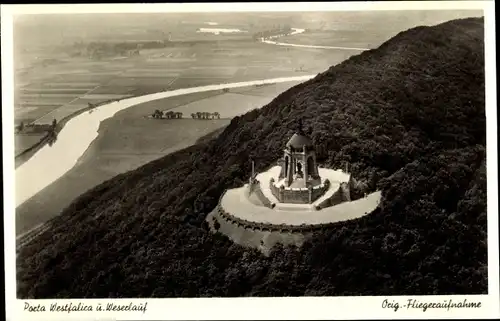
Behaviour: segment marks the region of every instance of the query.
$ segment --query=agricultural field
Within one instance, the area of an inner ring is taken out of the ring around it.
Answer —
[[[183,118],[190,118],[192,114],[196,114],[198,112],[206,112],[211,113],[219,112],[221,118],[225,118],[229,119],[243,114],[253,109],[261,107],[270,102],[272,98],[247,95],[236,93],[226,93],[217,96],[197,101],[172,109],[173,112],[183,112]]]
[[[290,43],[303,45],[324,46],[333,46],[366,49],[374,49],[384,41],[388,39],[384,38],[378,39],[369,33],[358,35],[357,32],[339,32],[332,30],[319,30],[315,31],[305,31],[304,33],[288,36],[280,37],[277,41],[286,43]]]
[[[75,198],[96,185],[121,173],[131,170],[163,156],[194,144],[199,138],[228,125],[230,120],[226,119],[214,120],[200,120],[186,119],[168,120],[164,119],[158,120],[148,119],[141,116],[146,109],[139,107],[133,107],[117,114],[113,117],[102,122],[98,136],[73,168],[62,177],[25,202],[16,209],[16,234],[21,233],[55,216]],[[164,106],[168,109],[167,102],[163,101]],[[173,102],[174,107],[179,102]]]
[[[36,134],[15,134],[14,137],[14,149],[15,155],[17,155],[21,152],[29,148],[40,141],[45,135],[45,133],[38,133]]]

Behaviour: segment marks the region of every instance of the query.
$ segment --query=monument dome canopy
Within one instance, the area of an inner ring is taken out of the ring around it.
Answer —
[[[295,133],[290,139],[286,145],[287,147],[291,147],[295,149],[302,149],[304,146],[308,147],[312,147],[313,145],[312,140],[309,138],[303,135]]]

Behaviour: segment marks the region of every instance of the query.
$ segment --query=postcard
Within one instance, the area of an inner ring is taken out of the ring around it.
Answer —
[[[2,5],[1,16],[6,307],[7,320],[232,320],[500,318],[499,293],[495,33],[494,2],[488,1],[397,2],[233,3]]]

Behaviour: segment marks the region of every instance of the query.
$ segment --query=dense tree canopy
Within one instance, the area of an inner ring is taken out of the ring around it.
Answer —
[[[235,118],[221,134],[107,181],[79,197],[55,219],[51,230],[42,234],[36,242],[23,248],[18,257],[18,294],[24,298],[71,297],[151,297],[349,295],[487,293],[485,126],[483,19],[462,19],[431,27],[419,27],[400,33],[376,49],[362,53],[283,93],[266,106]],[[225,189],[238,186],[248,179],[252,168],[249,159],[255,160],[257,170],[262,170],[275,162],[288,138],[292,135],[298,119],[303,119],[318,150],[318,160],[323,166],[343,168],[347,162],[354,177],[365,182],[369,192],[381,188],[383,195],[381,207],[359,220],[338,223],[335,229],[316,235],[300,249],[278,246],[266,258],[260,252],[231,243],[225,236],[210,233],[204,221]]]

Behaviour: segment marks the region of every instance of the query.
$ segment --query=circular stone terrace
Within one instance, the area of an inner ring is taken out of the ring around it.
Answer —
[[[311,204],[302,204],[280,203],[271,191],[270,186],[271,177],[278,181],[280,170],[280,166],[276,166],[265,172],[259,174],[255,177],[259,183],[262,194],[275,207],[271,208],[250,200],[248,190],[248,185],[238,188],[227,190],[220,200],[220,205],[224,211],[234,217],[246,221],[274,225],[288,225],[299,226],[332,223],[359,218],[373,211],[379,204],[382,194],[378,191],[370,194],[363,198],[353,201],[344,202],[334,206],[328,207],[318,210],[316,206],[334,195],[340,188],[340,183],[348,183],[350,175],[338,170],[319,168],[319,174],[324,182],[327,178],[330,182],[328,188],[323,195]]]

